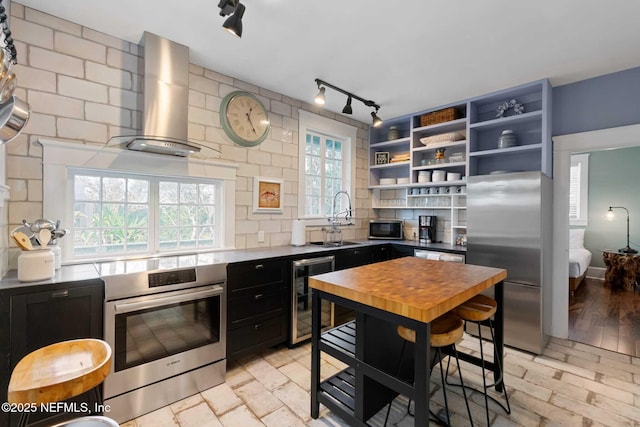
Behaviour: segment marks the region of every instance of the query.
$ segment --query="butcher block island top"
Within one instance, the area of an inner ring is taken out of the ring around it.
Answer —
[[[436,261],[413,257],[405,257],[354,268],[317,275],[309,278],[309,287],[359,303],[415,320],[427,323],[459,305],[482,291],[506,279],[507,271],[503,269],[449,262]]]

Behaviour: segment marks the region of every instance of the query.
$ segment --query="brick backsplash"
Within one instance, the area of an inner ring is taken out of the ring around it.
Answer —
[[[137,45],[19,4],[13,1],[11,27],[18,48],[20,63],[14,70],[19,78],[16,92],[31,104],[33,111],[31,118],[23,133],[7,146],[7,182],[17,185],[3,212],[9,223],[3,229],[7,230],[19,225],[23,218],[36,219],[42,215],[42,149],[34,143],[41,137],[51,138],[80,143],[106,144],[110,136],[139,132],[141,127],[142,67],[141,48]],[[329,112],[312,105],[191,63],[189,83],[189,139],[216,149],[222,153],[211,157],[238,163],[236,199],[236,248],[285,245],[290,242],[291,220],[297,217],[298,151],[298,107],[357,127],[356,174],[357,189],[353,203],[357,208],[357,225],[344,231],[349,238],[366,238],[368,219],[373,217],[367,184],[368,168],[368,125],[339,114]],[[260,146],[248,148],[233,144],[224,133],[219,122],[219,107],[224,95],[236,90],[246,90],[255,94],[269,109],[272,129],[269,136]],[[252,180],[255,175],[285,179],[284,213],[277,215],[252,214]],[[15,268],[19,251],[11,241],[0,247],[0,253],[9,255],[9,268]],[[257,243],[257,230],[265,231],[265,242]],[[318,229],[308,231],[307,236],[318,234]]]

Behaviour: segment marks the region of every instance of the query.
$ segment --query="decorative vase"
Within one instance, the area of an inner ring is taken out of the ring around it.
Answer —
[[[517,137],[514,133],[513,130],[503,130],[498,140],[498,148],[507,148],[512,147],[517,145]]]

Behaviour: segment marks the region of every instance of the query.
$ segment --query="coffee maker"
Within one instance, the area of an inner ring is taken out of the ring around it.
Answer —
[[[435,216],[420,215],[418,220],[419,230],[419,243],[432,243],[436,241],[436,231],[437,217]]]

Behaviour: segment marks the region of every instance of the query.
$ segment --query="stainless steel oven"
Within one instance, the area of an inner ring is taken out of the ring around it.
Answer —
[[[113,349],[112,371],[104,383],[104,400],[111,408],[109,416],[119,422],[126,421],[224,382],[226,367],[226,263],[185,267],[177,267],[173,268],[153,268],[160,265],[148,265],[151,269],[142,268],[140,272],[104,275],[106,300],[104,325],[105,339]]]

